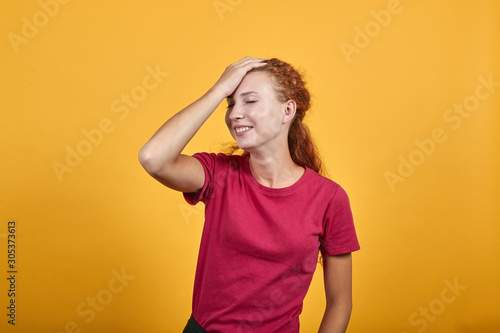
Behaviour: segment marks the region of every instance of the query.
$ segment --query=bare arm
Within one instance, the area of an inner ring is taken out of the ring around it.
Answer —
[[[343,333],[346,331],[349,321],[352,308],[352,262],[351,253],[332,256],[324,256],[324,279],[326,299],[326,308],[322,322],[318,333]]]
[[[141,149],[139,153],[139,161],[149,174],[168,187],[182,192],[194,192],[202,188],[205,180],[203,168],[197,159],[190,156],[181,154],[182,151],[202,125],[216,109],[223,99],[232,94],[248,71],[253,68],[264,65],[263,59],[246,57],[238,62],[228,66],[220,78],[211,89],[200,98],[173,116],[162,125],[153,136]]]

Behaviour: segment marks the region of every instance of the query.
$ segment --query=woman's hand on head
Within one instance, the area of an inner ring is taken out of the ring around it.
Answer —
[[[220,90],[224,95],[224,97],[228,97],[234,92],[245,76],[251,69],[265,65],[268,59],[254,58],[250,57],[246,57],[239,61],[228,66],[223,73],[217,82],[215,83],[214,88]]]

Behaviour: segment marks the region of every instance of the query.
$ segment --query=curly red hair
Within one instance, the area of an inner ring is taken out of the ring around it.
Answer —
[[[310,95],[305,82],[301,74],[289,64],[276,58],[273,58],[266,61],[266,65],[255,68],[248,72],[264,71],[269,74],[274,84],[278,99],[282,102],[293,100],[296,104],[296,114],[290,126],[288,134],[288,146],[292,160],[297,164],[302,166],[306,166],[319,173],[323,173],[322,163],[308,128],[303,122],[305,116],[310,107]],[[230,148],[229,153],[233,153],[239,149],[237,145]],[[245,151],[244,155],[248,154]]]

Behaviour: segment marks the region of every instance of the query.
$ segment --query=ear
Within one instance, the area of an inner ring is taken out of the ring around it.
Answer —
[[[295,101],[291,100],[288,100],[284,105],[283,112],[282,123],[285,124],[289,122],[294,118],[296,111],[296,105]]]

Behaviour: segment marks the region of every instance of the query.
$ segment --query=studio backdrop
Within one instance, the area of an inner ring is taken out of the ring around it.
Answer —
[[[204,217],[204,205],[188,206],[181,194],[159,184],[144,171],[136,158],[141,147],[167,119],[202,95],[216,82],[226,66],[246,56],[283,59],[304,73],[313,99],[311,111],[306,119],[330,177],[342,186],[349,195],[361,250],[353,254],[353,311],[348,332],[405,333],[487,333],[500,332],[500,204],[500,1],[466,0],[267,1],[261,0],[113,1],[24,0],[3,2],[0,14],[1,75],[0,106],[0,331],[21,333],[136,332],[181,332],[191,312],[192,287]],[[225,101],[214,113],[184,150],[185,155],[202,151],[217,152],[232,139],[224,123]],[[322,267],[318,265],[301,314],[301,332],[317,332],[325,307]]]

